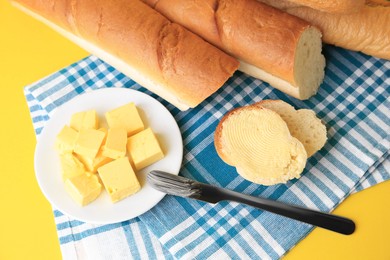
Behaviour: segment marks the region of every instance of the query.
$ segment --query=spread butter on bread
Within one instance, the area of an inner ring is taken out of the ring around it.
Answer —
[[[323,147],[326,140],[326,129],[321,120],[316,117],[313,111],[305,109],[296,110],[288,104],[280,100],[266,100],[254,104],[233,109],[224,116],[219,123],[216,129],[214,137],[214,142],[217,153],[224,162],[235,167],[238,173],[244,178],[255,183],[265,185],[272,185],[281,183],[285,183],[289,180],[300,177],[306,164],[307,158]]]
[[[280,115],[287,125],[292,136],[298,139],[304,146],[306,150],[308,157],[310,157],[322,148],[325,144],[327,140],[327,131],[326,127],[322,122],[316,115],[314,111],[309,109],[301,109],[295,110],[295,108],[289,104],[281,100],[264,100],[254,104],[255,105],[272,110]]]
[[[258,106],[245,106],[231,111],[219,123],[215,133],[215,144],[218,155],[228,164],[234,166],[239,174],[244,178],[255,183],[265,185],[271,185],[280,183],[284,183],[293,178],[298,178],[306,165],[307,155],[304,146],[295,138],[290,133],[287,125],[279,115],[271,110],[262,108]]]

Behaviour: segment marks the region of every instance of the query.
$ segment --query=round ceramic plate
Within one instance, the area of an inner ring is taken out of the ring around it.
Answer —
[[[43,193],[53,206],[60,211],[78,220],[86,222],[104,224],[120,222],[136,217],[152,208],[166,195],[154,189],[147,183],[146,178],[147,173],[155,169],[169,172],[178,175],[181,166],[183,151],[183,144],[179,128],[175,120],[168,110],[160,103],[148,95],[135,90],[118,88],[112,88],[92,91],[81,95],[64,104],[55,111],[41,133],[36,147],[34,163],[37,181]],[[78,205],[65,190],[62,178],[59,157],[54,148],[56,136],[64,125],[69,125],[71,115],[77,112],[92,109],[97,111],[100,121],[100,125],[106,126],[103,113],[130,102],[134,102],[146,127],[150,127],[156,135],[159,141],[165,157],[159,161],[141,170],[136,173],[142,187],[140,191],[116,203],[111,202],[106,190],[93,202],[83,207]]]

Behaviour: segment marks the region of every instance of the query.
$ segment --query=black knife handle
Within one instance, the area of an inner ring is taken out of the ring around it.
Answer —
[[[355,224],[352,220],[339,216],[321,212],[297,206],[290,205],[285,203],[248,195],[225,189],[212,186],[206,184],[202,184],[202,199],[215,203],[224,200],[229,200],[245,204],[280,215],[316,226],[346,235],[352,234],[355,230]]]

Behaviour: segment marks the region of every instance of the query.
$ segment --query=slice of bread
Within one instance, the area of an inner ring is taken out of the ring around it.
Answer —
[[[292,136],[284,120],[275,112],[257,105],[251,105],[232,110],[222,118],[215,131],[215,144],[216,150],[221,159],[230,165],[234,166],[239,174],[244,178],[255,183],[265,185],[271,185],[280,183],[284,183],[291,179],[299,177],[303,170],[306,164],[307,158],[306,150],[300,141]]]
[[[214,142],[217,153],[224,162],[232,166],[236,167],[237,172],[244,178],[255,183],[266,185],[271,185],[285,182],[291,179],[299,177],[305,166],[307,158],[323,147],[327,139],[327,133],[325,125],[316,116],[313,110],[305,109],[294,110],[294,107],[281,100],[264,100],[251,105],[238,108],[231,111],[224,116],[216,128]]]
[[[308,158],[315,153],[323,147],[327,139],[327,132],[326,127],[318,117],[317,119],[315,112],[309,109],[303,109],[295,110],[294,107],[285,102],[281,100],[266,100],[253,104],[265,108],[270,109],[279,114],[286,123],[292,136],[298,139],[304,146],[306,150]]]

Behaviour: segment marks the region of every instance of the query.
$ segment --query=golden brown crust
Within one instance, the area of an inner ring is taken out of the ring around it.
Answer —
[[[159,13],[140,1],[115,0],[111,1],[97,0],[48,1],[36,0],[20,0],[19,3],[74,34],[118,57],[131,66],[137,69],[140,73],[164,86],[166,90],[174,94],[180,102],[184,103],[191,107],[196,106],[222,86],[238,67],[239,62],[181,26],[171,22]]]
[[[343,14],[352,13],[360,11],[363,7],[365,3],[365,0],[334,0],[330,1],[316,0],[257,0],[268,5],[272,6],[281,10],[284,10],[289,8],[300,7],[308,7],[322,12]],[[387,1],[385,0],[373,0],[376,1]]]
[[[161,0],[157,1],[144,0],[160,12],[172,20],[183,25],[213,44],[217,46],[241,60],[265,70],[271,74],[289,82],[295,86],[294,69],[294,65],[297,43],[303,31],[311,26],[309,23],[303,20],[261,3],[255,0],[215,0],[195,1]]]
[[[382,6],[369,6],[365,5],[359,12],[348,14],[333,14],[320,12],[312,9],[303,7],[286,9],[290,13],[300,17],[316,25],[323,32],[323,41],[347,49],[362,52],[379,58],[390,59],[390,8]]]
[[[257,0],[270,5],[308,21],[318,27],[321,31],[323,35],[322,40],[326,43],[332,44],[349,50],[360,51],[366,54],[374,56],[379,58],[390,59],[390,7],[390,2],[385,0],[367,0],[367,3],[353,12],[343,14],[341,13],[328,13],[310,8],[297,5],[286,0]],[[363,5],[360,0],[355,2],[357,6]]]
[[[366,0],[366,4],[368,5],[375,6],[390,6],[390,1],[388,0]]]
[[[325,12],[334,13],[351,13],[359,11],[364,5],[365,1],[366,0],[310,0],[288,0],[288,2],[293,3],[297,5],[305,6],[318,10]]]
[[[242,5],[237,5],[237,1],[233,0],[220,0],[216,14],[216,18],[221,40],[227,48],[228,52],[245,61],[249,61],[253,64],[260,68],[265,68],[267,72],[286,80],[292,84],[296,84],[294,74],[294,67],[296,48],[300,37],[304,30],[310,27],[309,23],[280,11],[274,8],[264,5],[252,0],[241,1]],[[262,53],[261,56],[256,54]]]

